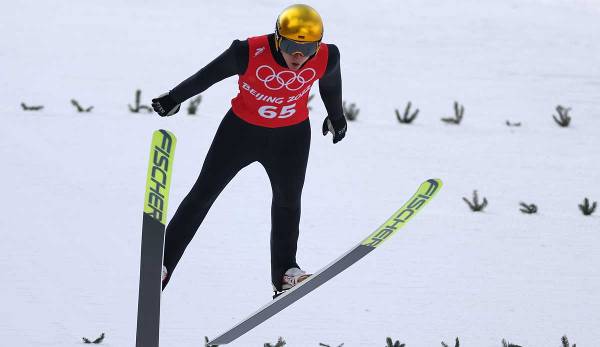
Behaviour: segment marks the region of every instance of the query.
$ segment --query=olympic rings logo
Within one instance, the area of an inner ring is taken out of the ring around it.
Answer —
[[[296,74],[294,71],[286,70],[276,73],[274,69],[267,65],[262,65],[256,69],[256,77],[264,83],[265,87],[271,90],[279,90],[284,87],[290,91],[296,91],[304,87],[305,84],[311,82],[316,76],[316,71],[311,68],[304,69],[300,73]]]

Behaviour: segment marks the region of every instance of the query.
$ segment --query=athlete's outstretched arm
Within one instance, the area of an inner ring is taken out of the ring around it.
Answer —
[[[346,134],[347,125],[345,117],[343,113],[342,100],[342,86],[340,66],[340,55],[339,50],[334,44],[328,44],[329,51],[328,62],[325,74],[319,81],[319,86],[320,94],[326,108],[328,115],[325,119],[323,125],[323,136],[330,132],[333,134],[333,142],[336,143],[342,140]]]
[[[181,103],[194,96],[203,92],[216,83],[224,79],[244,72],[248,63],[248,45],[247,41],[234,40],[229,48],[207,65],[172,89],[169,93],[166,93],[153,100],[153,107],[157,113],[162,116],[169,116],[177,112]]]
[[[193,96],[202,93],[211,86],[220,81],[227,78],[244,72],[245,68],[242,70],[243,65],[247,66],[248,58],[248,46],[247,41],[234,40],[229,48],[207,65],[172,89],[169,94],[173,97],[174,101],[181,103]],[[244,60],[244,54],[246,59]]]

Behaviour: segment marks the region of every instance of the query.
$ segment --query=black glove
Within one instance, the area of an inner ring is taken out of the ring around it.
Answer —
[[[328,115],[323,122],[322,130],[324,137],[330,131],[333,135],[333,142],[334,144],[342,140],[345,136],[347,128],[347,124],[345,116],[335,119],[331,119]]]
[[[169,93],[165,93],[156,98],[152,99],[152,106],[155,112],[156,112],[162,117],[171,116],[178,112],[180,108],[180,104],[176,103],[170,95]]]

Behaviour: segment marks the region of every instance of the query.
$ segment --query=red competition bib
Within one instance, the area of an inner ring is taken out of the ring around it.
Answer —
[[[270,49],[267,35],[248,38],[249,50],[249,60],[247,70],[240,76],[238,81],[239,89],[238,94],[232,101],[233,112],[239,117],[249,123],[259,126],[273,128],[289,126],[300,123],[308,118],[308,98],[313,83],[322,77],[326,69],[328,58],[328,48],[326,44],[322,43],[317,54],[313,57],[300,69],[296,71],[280,66],[275,60]]]

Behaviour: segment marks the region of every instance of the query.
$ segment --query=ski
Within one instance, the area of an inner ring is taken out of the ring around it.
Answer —
[[[430,179],[422,183],[415,194],[383,224],[366,238],[340,257],[329,264],[298,285],[278,297],[227,331],[210,341],[205,345],[212,346],[227,344],[233,341],[314,290],[340,273],[375,249],[400,229],[433,198],[442,186],[441,179]]]
[[[165,228],[173,159],[176,143],[176,137],[171,133],[161,129],[153,133],[148,169],[143,216],[141,250],[139,290],[137,324],[136,347],[159,347],[160,299],[162,290],[161,275],[162,270]]]

